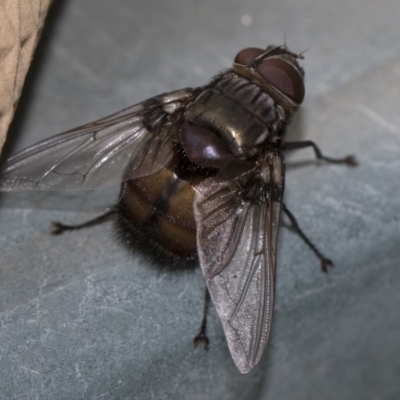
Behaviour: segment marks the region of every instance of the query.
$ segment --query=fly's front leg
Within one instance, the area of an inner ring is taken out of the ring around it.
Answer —
[[[358,165],[357,161],[353,155],[349,155],[343,158],[333,158],[324,156],[318,146],[312,141],[306,140],[308,141],[292,142],[285,142],[282,147],[282,151],[291,150],[301,149],[303,148],[312,147],[318,160],[323,160],[332,163],[341,164],[345,164],[350,166],[354,166]]]
[[[52,224],[53,227],[52,232],[53,235],[57,235],[61,234],[65,231],[70,230],[76,230],[93,226],[100,223],[107,221],[116,211],[113,207],[108,207],[105,213],[88,221],[86,221],[80,224],[72,225],[67,225],[60,222],[53,221]]]
[[[312,242],[305,234],[299,226],[298,222],[294,216],[287,208],[285,204],[283,204],[283,210],[289,219],[291,223],[293,228],[296,232],[303,240],[309,247],[319,259],[321,263],[321,268],[323,272],[327,273],[329,268],[332,268],[334,265],[332,261],[328,258],[324,256]]]

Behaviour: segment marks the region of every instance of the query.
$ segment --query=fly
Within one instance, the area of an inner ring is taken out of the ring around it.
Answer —
[[[231,68],[218,74],[205,86],[180,90],[157,96],[100,120],[52,137],[24,150],[7,160],[0,171],[0,187],[1,191],[93,189],[121,183],[121,190],[117,204],[97,219],[78,225],[55,224],[53,233],[58,234],[67,230],[84,228],[113,215],[122,240],[132,247],[138,244],[162,255],[165,264],[180,266],[180,260],[198,259],[207,285],[203,321],[195,342],[209,343],[206,332],[208,307],[211,298],[222,323],[232,357],[240,372],[247,373],[258,363],[265,349],[270,332],[274,301],[278,228],[282,212],[286,215],[294,228],[319,259],[325,273],[332,264],[307,237],[283,202],[285,176],[284,151],[312,147],[318,160],[341,164],[357,165],[352,155],[339,159],[325,157],[313,141],[285,142],[286,127],[305,96],[304,73],[298,61],[304,56],[292,52],[284,46],[269,46],[265,49],[247,48],[238,53]]]

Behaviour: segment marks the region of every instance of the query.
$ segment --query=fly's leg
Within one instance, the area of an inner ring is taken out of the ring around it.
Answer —
[[[57,235],[61,234],[65,231],[70,230],[76,230],[84,228],[91,227],[97,224],[104,222],[109,219],[111,215],[115,214],[115,209],[112,207],[108,207],[110,208],[107,208],[105,213],[95,218],[80,224],[72,225],[66,225],[60,222],[53,221],[52,224],[53,227],[52,232],[53,235]]]
[[[314,253],[321,262],[321,268],[324,273],[328,273],[328,268],[332,268],[334,265],[332,261],[328,258],[323,255],[311,241],[305,234],[299,226],[298,222],[294,216],[287,208],[285,204],[283,204],[283,210],[289,219],[291,223],[293,228]]]
[[[208,349],[210,342],[206,332],[207,328],[207,321],[210,302],[211,299],[209,291],[207,287],[206,288],[205,295],[205,299],[203,313],[203,317],[201,325],[199,332],[195,337],[193,340],[194,345],[196,346],[201,342],[203,342],[205,349]]]
[[[358,165],[357,161],[353,155],[349,155],[343,158],[333,158],[324,156],[318,146],[312,141],[306,140],[308,141],[292,142],[287,142],[283,144],[282,149],[283,151],[290,150],[302,149],[303,148],[312,147],[315,153],[316,158],[319,160],[323,160],[331,163],[342,164],[346,164],[350,166],[354,166]]]

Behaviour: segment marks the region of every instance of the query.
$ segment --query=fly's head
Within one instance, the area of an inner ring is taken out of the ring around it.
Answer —
[[[303,100],[305,95],[304,78],[304,72],[298,62],[298,59],[303,59],[302,55],[291,52],[284,46],[268,46],[267,49],[253,48],[245,48],[238,53],[234,61],[232,68],[237,74],[246,78],[263,89],[289,113],[294,113]]]

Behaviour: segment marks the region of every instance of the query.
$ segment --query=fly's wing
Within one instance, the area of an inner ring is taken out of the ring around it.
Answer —
[[[100,120],[52,137],[36,144],[20,152],[6,161],[0,170],[0,191],[35,190],[90,189],[109,186],[131,178],[142,176],[156,172],[170,161],[173,142],[173,138],[176,134],[182,119],[185,106],[193,95],[193,89],[184,89],[155,97]]]
[[[263,201],[256,202],[243,200],[239,189],[235,189],[229,181],[221,182],[213,178],[206,179],[197,189],[194,208],[197,227],[197,242],[200,264],[214,304],[223,326],[232,357],[240,372],[247,373],[258,363],[265,349],[270,331],[274,299],[274,293],[276,258],[276,250],[284,184],[283,171],[283,161],[280,155],[274,155],[270,160],[268,177],[270,181]]]

